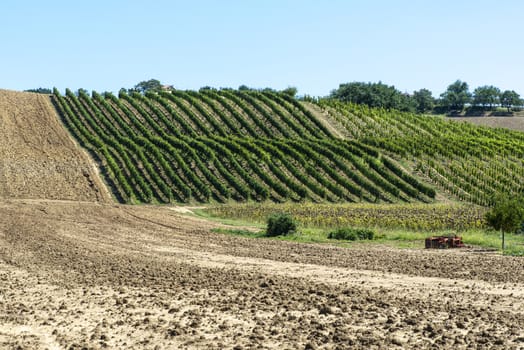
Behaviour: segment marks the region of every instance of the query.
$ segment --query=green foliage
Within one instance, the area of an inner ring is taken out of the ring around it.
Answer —
[[[453,84],[449,85],[446,91],[441,95],[441,99],[440,104],[448,111],[462,111],[467,103],[471,103],[471,94],[469,91],[469,87],[467,83],[457,80]]]
[[[377,83],[352,82],[350,83],[340,84],[339,88],[332,91],[330,97],[345,102],[350,102],[358,104],[363,104],[372,107],[391,109],[396,109],[406,111],[410,111],[414,109],[414,106],[410,98],[398,90],[393,86],[389,86],[381,82]]]
[[[53,93],[52,89],[39,87],[40,88],[24,90],[26,92],[30,92],[44,94],[53,94]]]
[[[292,97],[295,97],[298,91],[299,90],[295,87],[289,87],[281,91],[281,93],[285,94]]]
[[[356,240],[373,240],[375,235],[374,231],[367,229],[360,229],[347,227],[345,228],[340,228],[336,230],[332,231],[328,233],[328,238],[330,239],[355,241]]]
[[[500,102],[502,106],[508,109],[508,112],[510,112],[512,108],[519,107],[523,105],[524,103],[519,94],[516,92],[512,90],[507,90],[503,92],[502,92],[500,96]]]
[[[473,105],[475,106],[488,107],[492,109],[494,105],[499,104],[501,92],[500,89],[494,86],[482,86],[474,89],[473,100]]]
[[[497,193],[514,193],[524,181],[524,134],[446,122],[438,117],[431,117],[340,102],[332,99],[312,101],[316,106],[305,104],[290,96],[273,90],[216,90],[204,88],[201,92],[188,91],[132,93],[121,91],[118,97],[108,93],[102,95],[95,93],[90,98],[84,89],[75,94],[68,90],[65,97],[56,92],[55,102],[72,134],[100,161],[106,178],[117,198],[124,202],[226,202],[230,201],[319,202],[431,202],[438,195],[487,206]],[[328,124],[330,117],[341,127],[336,130]],[[342,219],[338,217],[327,217],[334,222]],[[323,114],[326,118],[319,117],[315,110]],[[334,136],[335,131],[345,138]]]
[[[516,232],[524,228],[524,196],[520,196],[520,198],[502,198],[498,199],[493,207],[486,214],[486,220],[489,226],[497,230],[505,232]]]
[[[295,221],[291,215],[283,213],[278,213],[272,215],[268,218],[267,223],[266,235],[270,237],[286,235],[296,232],[297,225]]]
[[[143,94],[150,91],[161,91],[162,89],[162,85],[160,81],[156,79],[150,79],[150,80],[139,82],[136,86],[135,84],[134,88],[129,90],[130,93],[134,92],[138,92]]]
[[[419,113],[426,113],[432,111],[435,105],[435,100],[432,95],[432,91],[425,89],[421,89],[417,91],[414,91],[413,95],[413,99],[415,102],[416,107],[416,111]]]

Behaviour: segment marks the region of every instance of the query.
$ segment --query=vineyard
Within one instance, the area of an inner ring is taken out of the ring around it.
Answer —
[[[337,102],[332,100],[320,100],[314,108],[328,116],[344,132],[344,136],[349,139],[357,139],[368,146],[377,148],[386,155],[403,163],[411,170],[411,174],[432,184],[440,194],[453,199],[485,206],[492,204],[498,195],[502,194],[511,196],[524,191],[524,133],[501,128],[496,129],[448,121],[440,117],[431,117],[409,113],[393,112]]]
[[[120,92],[118,97],[110,93],[88,95],[83,89],[77,93],[67,90],[63,97],[55,88],[53,100],[67,128],[98,162],[106,181],[118,201],[128,203],[255,202],[357,202],[384,203],[433,202],[438,193],[450,198],[482,205],[489,205],[497,193],[512,193],[520,190],[520,184],[524,182],[524,133],[446,122],[439,118],[373,109],[326,100],[301,102],[283,93],[254,91],[217,90],[149,92],[145,94]]]

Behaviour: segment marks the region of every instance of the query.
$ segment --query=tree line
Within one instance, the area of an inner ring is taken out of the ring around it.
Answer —
[[[439,98],[435,98],[430,90],[423,88],[410,94],[401,92],[393,86],[387,85],[381,82],[373,83],[355,82],[340,84],[338,89],[332,91],[329,97],[343,101],[366,105],[373,107],[421,113],[445,113],[452,114],[465,112],[478,112],[493,111],[499,107],[506,108],[508,113],[522,109],[524,102],[518,93],[512,90],[503,91],[497,87],[490,85],[480,86],[470,93],[469,86],[466,82],[458,80],[448,86],[445,92],[441,94]]]
[[[497,87],[490,85],[480,86],[470,93],[469,84],[460,80],[458,80],[448,86],[445,92],[441,94],[439,98],[435,98],[430,90],[423,88],[410,94],[402,92],[392,86],[380,82],[376,83],[354,82],[340,84],[338,88],[332,91],[328,97],[342,101],[366,105],[370,107],[381,108],[389,110],[394,109],[408,112],[446,114],[477,113],[492,112],[499,108],[505,108],[507,114],[524,109],[524,101],[517,92],[510,90],[503,91]],[[138,82],[133,88],[127,89],[123,88],[119,91],[131,94],[135,92],[143,94],[147,92],[156,92],[177,90],[171,85],[164,85],[156,79]],[[296,98],[297,92],[297,87],[289,87],[280,91],[268,88],[262,89],[251,88],[242,84],[237,90],[242,91],[277,92]],[[24,91],[48,94],[52,93],[51,89],[45,88],[37,88]],[[199,90],[217,90],[207,86]],[[312,98],[306,95],[301,98],[307,100]],[[77,91],[85,91],[83,88]]]

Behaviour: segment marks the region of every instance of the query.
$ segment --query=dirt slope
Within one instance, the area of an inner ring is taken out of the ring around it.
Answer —
[[[110,197],[97,175],[94,167],[89,158],[72,140],[59,121],[56,111],[47,95],[0,90],[0,198],[33,198],[90,201],[107,201]]]
[[[524,117],[450,117],[447,119],[454,121],[468,122],[479,125],[498,128],[506,128],[524,132]]]
[[[256,240],[211,233],[209,229],[218,224],[184,216],[165,208],[117,206],[70,202],[8,201],[0,205],[0,348],[13,349],[359,349],[470,349],[518,349],[524,347],[524,268],[520,259],[466,252],[430,252],[422,250],[394,250],[383,247],[346,249],[324,245],[302,244],[261,239]]]

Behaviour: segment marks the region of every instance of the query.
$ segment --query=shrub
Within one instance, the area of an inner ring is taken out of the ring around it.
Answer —
[[[271,215],[268,219],[267,226],[266,235],[271,237],[290,234],[296,231],[297,225],[294,219],[288,214],[280,213]]]
[[[374,231],[366,229],[342,228],[329,232],[328,237],[330,239],[345,240],[349,240],[353,241],[358,240],[373,240],[375,235]]]
[[[496,201],[494,206],[486,213],[486,220],[489,226],[497,230],[505,232],[516,232],[523,229],[524,221],[524,198],[521,197],[512,199],[508,198],[503,198]]]

